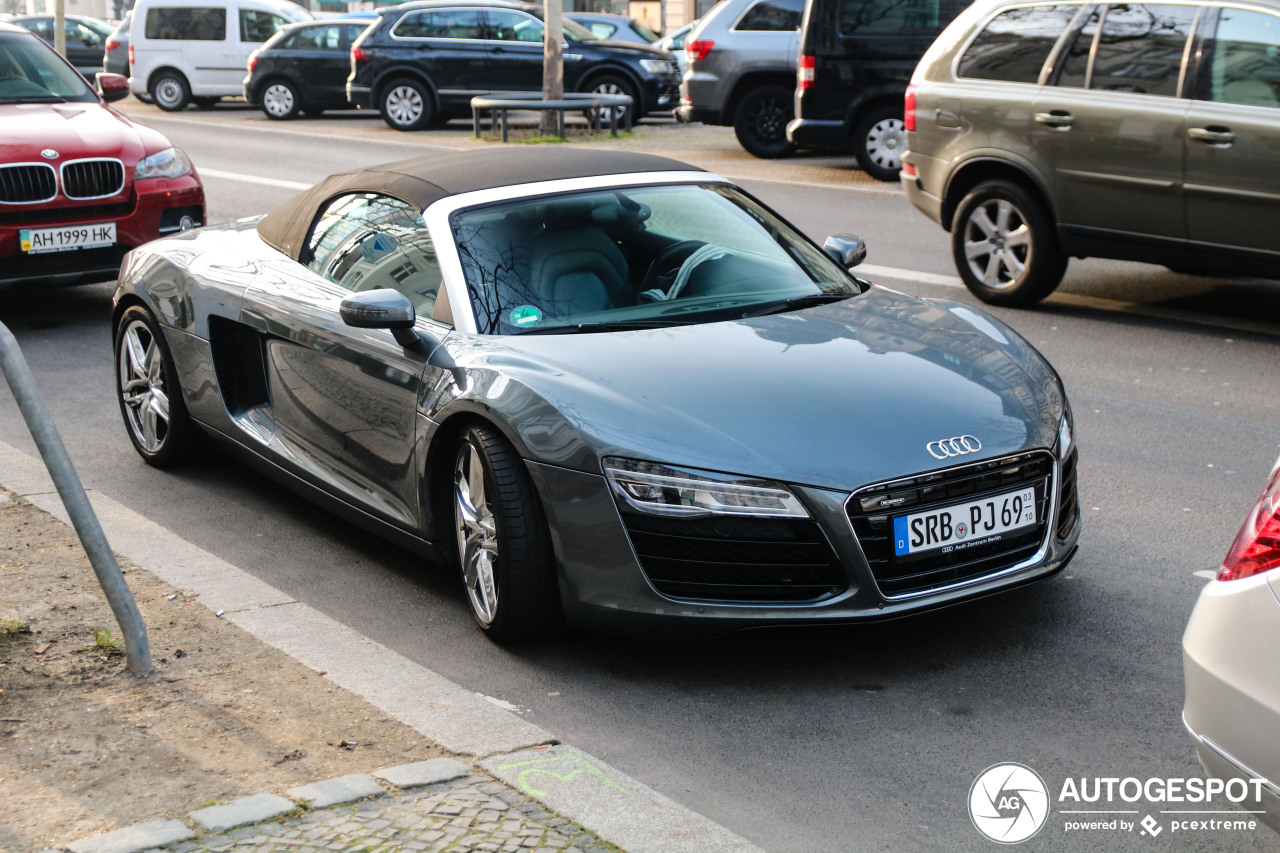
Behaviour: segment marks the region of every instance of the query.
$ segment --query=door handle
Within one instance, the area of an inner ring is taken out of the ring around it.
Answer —
[[[1069,112],[1058,110],[1047,112],[1041,112],[1033,114],[1035,121],[1057,130],[1068,130],[1072,127],[1074,120],[1073,116]]]
[[[1225,127],[1191,127],[1187,132],[1190,138],[1203,142],[1211,147],[1222,148],[1230,147],[1234,139],[1234,134]]]

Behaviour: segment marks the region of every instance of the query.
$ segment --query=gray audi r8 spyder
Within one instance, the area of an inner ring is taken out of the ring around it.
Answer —
[[[184,233],[137,248],[125,259],[114,301],[115,376],[127,434],[147,463],[168,467],[193,453],[200,435],[213,438],[296,490],[411,549],[458,567],[475,620],[495,641],[529,639],[568,623],[601,630],[701,634],[765,625],[834,623],[905,615],[1037,581],[1059,571],[1075,552],[1079,529],[1072,416],[1059,376],[1039,353],[1001,321],[960,303],[912,298],[856,278],[848,270],[866,254],[860,239],[839,234],[819,248],[760,202],[719,176],[655,156],[547,149],[448,153],[335,175],[264,216]]]

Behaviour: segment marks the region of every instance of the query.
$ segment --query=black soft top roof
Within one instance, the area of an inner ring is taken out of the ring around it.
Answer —
[[[257,226],[263,240],[296,261],[315,217],[324,204],[337,196],[355,192],[373,192],[393,196],[423,209],[440,198],[473,191],[527,183],[603,175],[664,171],[702,171],[676,160],[645,154],[596,151],[557,146],[533,148],[446,152],[333,175],[267,214]]]

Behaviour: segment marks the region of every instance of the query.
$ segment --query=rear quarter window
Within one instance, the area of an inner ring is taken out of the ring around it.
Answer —
[[[799,29],[803,12],[803,3],[798,0],[762,0],[749,8],[732,28],[738,31],[763,31],[784,32],[795,31]]]
[[[966,49],[958,64],[957,72],[960,77],[1012,82],[1037,83],[1043,66],[1058,39],[1068,28],[1082,7],[1074,4],[1017,8],[1005,11],[990,21]]]
[[[223,41],[226,37],[226,8],[180,7],[154,7],[148,9],[144,26],[144,34],[147,39],[165,40]]]

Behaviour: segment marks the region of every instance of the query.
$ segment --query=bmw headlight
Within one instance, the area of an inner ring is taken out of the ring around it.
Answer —
[[[675,73],[676,67],[673,61],[662,59],[642,59],[638,62],[644,70],[650,73],[657,74],[670,74]]]
[[[181,150],[176,147],[172,147],[150,155],[139,161],[135,170],[135,180],[155,178],[178,178],[191,173],[193,169],[191,162]]]
[[[1060,460],[1065,460],[1072,448],[1074,440],[1073,431],[1073,420],[1070,407],[1067,407],[1060,421],[1058,430],[1057,455]]]
[[[605,473],[614,491],[635,510],[654,515],[688,517],[718,515],[808,518],[809,514],[791,491],[781,483],[710,472],[676,468],[656,463],[613,457],[603,459]]]

